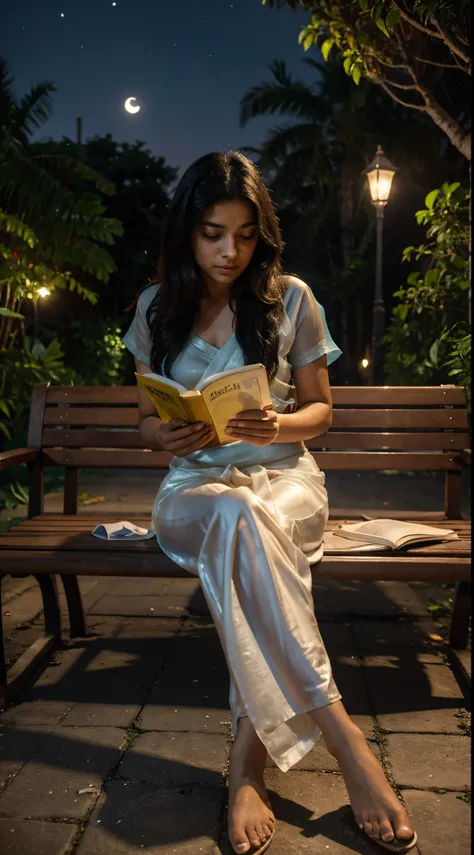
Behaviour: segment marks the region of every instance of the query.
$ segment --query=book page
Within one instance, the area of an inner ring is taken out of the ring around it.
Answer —
[[[154,383],[158,383],[167,387],[171,387],[177,390],[182,393],[184,393],[187,391],[186,387],[170,378],[154,373],[149,373],[140,375],[135,371],[135,377],[141,376],[145,377]]]
[[[152,401],[159,417],[163,422],[167,422],[174,418],[178,418],[190,421],[187,408],[178,390],[166,382],[148,377],[145,375],[136,374],[137,382],[144,390],[148,395]]]
[[[397,520],[383,519],[376,519],[353,524],[346,524],[341,527],[340,531],[343,536],[345,532],[352,536],[373,537],[382,538],[395,544],[400,540],[406,539],[407,537],[428,538],[443,538],[447,535],[451,535],[453,530],[430,526],[422,524],[412,523]]]
[[[371,552],[390,549],[390,547],[382,544],[377,544],[354,540],[338,536],[337,532],[331,531],[325,531],[323,543],[324,545],[324,553],[339,552],[349,552],[354,551]]]
[[[261,371],[247,373],[235,378],[230,376],[221,380],[217,380],[207,386],[202,391],[202,395],[206,403],[214,424],[220,443],[225,444],[236,439],[229,438],[224,432],[228,422],[239,412],[250,409],[262,409],[265,398],[265,389],[262,385],[262,376]],[[264,380],[268,386],[265,372]]]
[[[258,377],[260,381],[262,391],[264,392],[263,399],[263,408],[272,407],[272,401],[266,369],[262,363],[246,365],[236,369],[228,369],[210,376],[196,384],[196,389],[201,391],[218,381],[225,378],[229,383],[231,378],[238,381],[243,376],[249,372]]]

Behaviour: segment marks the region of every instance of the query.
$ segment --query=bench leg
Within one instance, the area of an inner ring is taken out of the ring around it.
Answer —
[[[3,616],[2,593],[2,585],[3,575],[0,575],[0,710],[3,711],[6,706],[6,697],[7,677],[3,627]]]
[[[61,636],[61,619],[56,580],[54,576],[40,574],[36,575],[32,574],[39,585],[42,593],[44,617],[44,635],[36,640],[18,659],[7,672],[5,656],[2,619],[1,586],[2,575],[0,578],[0,710],[3,711],[30,677],[38,672],[38,667],[44,663],[49,653],[60,644]]]
[[[55,576],[40,574],[34,576],[40,587],[43,600],[45,635],[51,635],[59,642],[61,639],[61,615],[58,597],[57,584]]]
[[[66,597],[69,615],[70,633],[70,637],[85,637],[87,634],[86,624],[79,584],[76,575],[68,575],[61,575],[61,577]]]
[[[449,641],[450,647],[457,649],[465,649],[468,642],[468,637],[469,621],[471,609],[470,597],[471,589],[471,583],[468,581],[461,581],[458,585],[453,606]]]

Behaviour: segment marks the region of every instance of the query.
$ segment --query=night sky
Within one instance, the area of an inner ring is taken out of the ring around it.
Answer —
[[[76,116],[82,116],[82,140],[109,132],[117,142],[143,140],[154,155],[160,155],[182,172],[192,161],[211,150],[224,151],[246,145],[259,146],[270,128],[287,120],[279,115],[253,119],[243,128],[239,127],[239,102],[247,89],[270,79],[269,64],[276,58],[285,60],[291,73],[308,83],[314,80],[314,72],[303,62],[304,52],[296,40],[308,17],[301,9],[294,13],[288,7],[277,11],[261,5],[261,0],[88,0],[17,0],[3,14],[0,54],[9,62],[16,98],[21,98],[33,85],[47,81],[55,84],[52,116],[31,138],[76,139]],[[133,116],[124,110],[125,99],[134,95],[142,108]]]

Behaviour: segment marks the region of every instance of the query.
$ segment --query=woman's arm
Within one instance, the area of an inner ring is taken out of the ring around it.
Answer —
[[[157,435],[158,430],[162,423],[161,419],[157,416],[156,410],[150,398],[142,388],[138,385],[137,389],[139,408],[139,431],[146,447],[152,450],[163,450],[162,445],[158,442]],[[151,373],[152,369],[146,364],[141,362],[135,357],[136,372],[142,374]]]
[[[332,400],[327,367],[327,358],[325,355],[305,366],[293,370],[293,376],[296,392],[297,410],[293,413],[278,414],[279,433],[274,442],[283,443],[305,441],[327,432],[331,426],[332,418]]]

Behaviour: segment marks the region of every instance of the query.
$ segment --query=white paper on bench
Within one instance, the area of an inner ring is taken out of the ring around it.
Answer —
[[[114,523],[105,523],[97,525],[92,532],[93,535],[101,539],[114,540],[145,540],[150,539],[155,536],[155,532],[151,526],[147,529],[127,521],[121,521]]]

